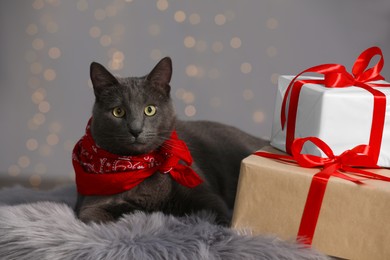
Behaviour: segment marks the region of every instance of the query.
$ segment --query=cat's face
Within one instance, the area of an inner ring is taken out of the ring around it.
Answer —
[[[101,65],[97,63],[92,63],[90,69],[91,79],[93,86],[96,99],[93,110],[93,117],[91,127],[92,136],[98,146],[112,153],[120,155],[134,155],[147,153],[159,147],[165,140],[169,138],[174,127],[175,119],[175,115],[170,95],[170,88],[169,84],[172,73],[172,68],[171,59],[167,57],[160,61],[148,75],[143,77],[116,78]]]

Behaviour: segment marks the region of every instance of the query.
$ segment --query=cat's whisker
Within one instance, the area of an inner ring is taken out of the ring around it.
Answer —
[[[169,149],[173,149],[180,150],[184,152],[185,151],[186,151],[188,150],[184,147],[180,146],[176,146],[168,143],[164,143],[163,145],[162,143],[162,147]]]

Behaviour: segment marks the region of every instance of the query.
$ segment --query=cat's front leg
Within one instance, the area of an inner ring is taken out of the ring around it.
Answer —
[[[115,219],[113,215],[105,209],[101,207],[91,206],[92,207],[87,207],[81,208],[79,212],[78,213],[78,217],[82,222],[87,223],[93,222],[98,223],[104,223],[112,221],[116,220]]]
[[[133,212],[137,210],[142,210],[142,209],[134,205],[124,201],[117,203],[112,202],[108,204],[104,205],[98,205],[88,206],[81,208],[78,215],[79,219],[86,223],[91,222],[97,222],[103,223],[117,220],[125,214]]]

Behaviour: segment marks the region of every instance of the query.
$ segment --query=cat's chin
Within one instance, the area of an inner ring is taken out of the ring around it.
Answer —
[[[129,156],[134,155],[138,155],[145,154],[149,153],[154,150],[153,148],[146,144],[141,143],[137,142],[133,143],[127,147],[126,152],[125,152],[121,155]]]
[[[113,154],[115,154],[121,156],[129,156],[140,155],[149,153],[158,148],[150,143],[151,142],[145,142],[142,140],[136,140],[132,139],[134,140],[120,143],[116,142],[105,143],[98,146]]]

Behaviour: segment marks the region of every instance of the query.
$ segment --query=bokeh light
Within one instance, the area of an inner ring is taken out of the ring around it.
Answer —
[[[245,100],[250,100],[254,98],[254,94],[252,90],[250,89],[245,89],[243,92],[243,96]]]
[[[56,77],[56,71],[55,73],[54,69],[46,69],[44,72],[44,76],[45,80],[49,81],[53,81]]]
[[[38,110],[42,113],[46,113],[50,111],[50,103],[47,101],[43,101],[41,102],[40,102],[38,106]]]
[[[217,14],[214,19],[215,23],[215,24],[220,25],[224,25],[226,22],[226,16],[222,14]]]
[[[101,36],[101,30],[98,26],[94,26],[90,28],[89,33],[92,38],[97,38]]]
[[[95,19],[99,21],[101,21],[105,19],[106,17],[106,11],[103,9],[97,9],[96,11],[95,9],[94,15]]]
[[[15,177],[18,176],[21,172],[21,170],[19,166],[15,165],[11,165],[10,167],[9,165],[8,171],[8,175],[13,176],[11,177]]]
[[[167,0],[158,0],[156,4],[156,5],[158,9],[158,10],[163,11],[167,10],[169,5]]]
[[[38,149],[38,142],[35,138],[31,138],[27,140],[26,143],[26,148],[30,151],[34,151]]]
[[[30,67],[30,72],[33,74],[40,74],[42,71],[42,64],[38,62],[35,62],[31,64]]]
[[[30,176],[29,181],[31,185],[31,186],[36,187],[40,186],[41,182],[42,182],[41,178],[42,177],[36,174],[32,174],[34,175]]]
[[[187,48],[193,48],[196,44],[196,39],[195,41],[194,37],[190,36],[188,36],[184,38],[184,46]]]
[[[198,70],[197,66],[193,65],[188,65],[186,68],[186,74],[190,77],[195,77],[197,76],[199,71]]]
[[[32,43],[32,47],[36,50],[42,50],[44,47],[44,42],[41,38],[37,38],[33,40]]]
[[[274,18],[269,18],[266,23],[267,28],[272,30],[277,28],[279,24],[278,20]]]
[[[53,59],[57,59],[60,58],[61,54],[61,50],[57,47],[53,47],[49,49],[48,53],[49,57]]]
[[[38,104],[42,102],[44,100],[46,96],[46,90],[44,88],[40,88],[38,89],[33,93],[31,98],[33,102],[33,103]]]
[[[53,146],[58,144],[59,142],[59,138],[57,134],[51,133],[53,134],[49,134],[46,139],[46,141],[49,145]]]
[[[240,48],[242,43],[240,38],[238,37],[233,37],[230,42],[230,46],[235,49]]]
[[[78,4],[76,5],[78,10],[81,11],[86,11],[88,8],[88,4],[87,0],[80,0],[76,3]]]
[[[30,165],[31,161],[29,157],[27,156],[23,156],[19,157],[18,161],[18,165],[22,168],[26,168]]]
[[[26,32],[27,34],[32,36],[33,35],[37,34],[38,32],[38,28],[36,24],[29,24],[26,29]]]
[[[103,35],[100,39],[100,44],[105,47],[107,47],[111,44],[112,40],[110,36],[108,35]]]
[[[186,15],[184,11],[178,10],[180,11],[175,12],[174,17],[175,21],[179,23],[181,23],[185,21],[186,17]]]
[[[247,74],[251,72],[252,70],[252,65],[250,63],[246,62],[245,62],[241,64],[240,69],[242,73]]]
[[[43,8],[44,6],[44,1],[42,0],[35,0],[32,5],[33,8],[37,10],[39,10]]]
[[[252,118],[255,123],[262,123],[264,121],[265,117],[264,112],[259,110],[258,110],[253,113],[253,117]]]
[[[191,105],[189,105],[185,107],[185,114],[187,117],[191,117],[195,116],[196,112],[196,110],[195,106]]]

